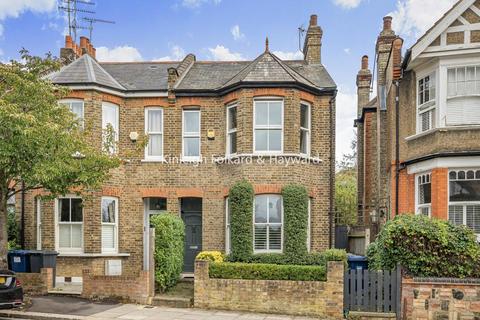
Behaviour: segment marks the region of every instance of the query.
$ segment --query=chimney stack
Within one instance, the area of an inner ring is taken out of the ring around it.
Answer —
[[[85,37],[84,36],[80,37],[80,45],[74,42],[71,36],[67,35],[65,38],[65,47],[60,49],[60,57],[63,61],[64,64],[68,64],[85,54],[89,55],[95,59],[96,57],[96,50],[90,42],[89,38]]]
[[[319,25],[318,27],[318,19],[317,15],[311,15],[309,25],[305,39],[303,51],[304,55],[304,60],[309,64],[321,64],[321,50],[323,31]]]
[[[391,31],[392,29],[392,17],[390,16],[385,16],[383,19],[383,30],[386,31]]]
[[[369,68],[369,59],[367,55],[364,55],[361,60],[361,68],[357,75],[357,82],[356,80],[357,88],[357,97],[358,95],[357,108],[358,116],[361,117],[363,107],[369,103],[370,99],[370,91],[372,80],[372,74]]]
[[[385,85],[386,77],[386,69],[393,41],[397,38],[392,28],[392,16],[385,16],[383,19],[383,28],[379,35],[377,39],[376,47],[377,61],[377,82],[379,86]]]

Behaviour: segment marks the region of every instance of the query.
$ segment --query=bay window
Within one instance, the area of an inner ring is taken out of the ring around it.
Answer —
[[[418,174],[416,183],[417,189],[417,208],[416,213],[424,215],[430,217],[431,213],[431,173],[419,175]]]
[[[183,109],[182,134],[183,147],[182,158],[184,160],[191,160],[195,161],[200,159],[200,110],[196,109]]]
[[[480,66],[460,66],[462,67],[447,68],[447,125],[457,125],[480,124]]]
[[[254,152],[259,153],[281,153],[283,150],[283,100],[256,100],[254,103]]]
[[[102,102],[102,130],[103,134],[102,137],[104,145],[108,152],[114,153],[118,150],[115,145],[119,139],[119,109],[118,105],[106,102]],[[107,141],[111,129],[113,136],[113,141]]]
[[[75,119],[79,121],[79,125],[83,128],[84,124],[84,102],[81,100],[68,99],[64,100],[60,100],[58,104],[68,107],[71,112],[75,115]]]
[[[436,95],[435,84],[435,72],[422,78],[418,82],[418,96],[417,103],[418,107],[417,126],[417,132],[424,132],[434,128],[435,126],[435,111],[436,107],[435,100]]]
[[[308,104],[302,103],[300,106],[300,154],[310,155],[310,129],[311,131],[310,107]]]
[[[57,247],[60,252],[75,253],[81,253],[83,250],[83,206],[81,198],[73,197],[58,198],[56,202],[57,206],[57,230],[58,238]]]
[[[448,217],[450,222],[457,225],[465,225],[472,229],[479,237],[480,233],[480,170],[472,169],[468,169],[466,170],[453,170],[449,172],[449,208]]]
[[[237,105],[232,105],[227,107],[227,154],[236,154],[237,152]]]
[[[145,150],[145,158],[154,160],[156,159],[160,160],[163,159],[163,109],[159,107],[149,107],[145,109],[145,132],[148,137],[148,144]]]
[[[113,197],[102,197],[101,204],[102,226],[102,235],[101,239],[102,243],[102,252],[110,253],[114,253],[118,252],[118,199]]]
[[[280,195],[259,195],[255,197],[254,212],[254,252],[258,253],[263,252],[282,252],[283,238],[283,216],[282,199]]]

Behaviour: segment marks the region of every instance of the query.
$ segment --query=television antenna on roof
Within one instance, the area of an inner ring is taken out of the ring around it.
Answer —
[[[301,45],[302,43],[302,39],[305,32],[306,31],[304,27],[302,26],[304,25],[302,25],[298,27],[298,31],[299,51],[303,53],[303,49]]]
[[[93,24],[96,23],[104,23],[115,24],[115,21],[106,20],[102,19],[91,18],[87,17],[83,17],[83,20],[88,22],[89,24],[89,26],[85,28],[89,30],[89,35],[90,41],[92,41],[93,35],[92,36],[93,30]]]
[[[95,3],[93,2],[82,0],[60,0],[67,5],[66,6],[58,5],[58,9],[67,13],[69,29],[69,34],[72,38],[74,42],[76,42],[77,36],[77,29],[86,29],[78,25],[77,20],[77,13],[95,14],[94,11],[78,8],[78,4],[95,5]]]

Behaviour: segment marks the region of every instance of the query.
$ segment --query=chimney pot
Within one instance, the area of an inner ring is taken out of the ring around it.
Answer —
[[[365,54],[362,58],[361,65],[361,69],[363,70],[367,70],[369,65],[369,57],[366,55]]]
[[[385,16],[383,19],[383,30],[387,31],[388,30],[392,30],[392,17],[390,16]]]
[[[71,36],[67,35],[66,34],[65,41],[65,48],[73,48],[73,42]]]
[[[80,39],[80,48],[86,48],[88,44],[88,38],[87,38],[83,36],[81,36]]]
[[[310,26],[317,26],[318,24],[318,18],[316,14],[312,14],[310,17]]]

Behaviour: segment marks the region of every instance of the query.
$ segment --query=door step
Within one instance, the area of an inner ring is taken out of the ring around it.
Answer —
[[[180,297],[161,295],[156,295],[152,300],[152,305],[155,306],[167,307],[178,308],[192,308],[193,306],[193,298]]]

